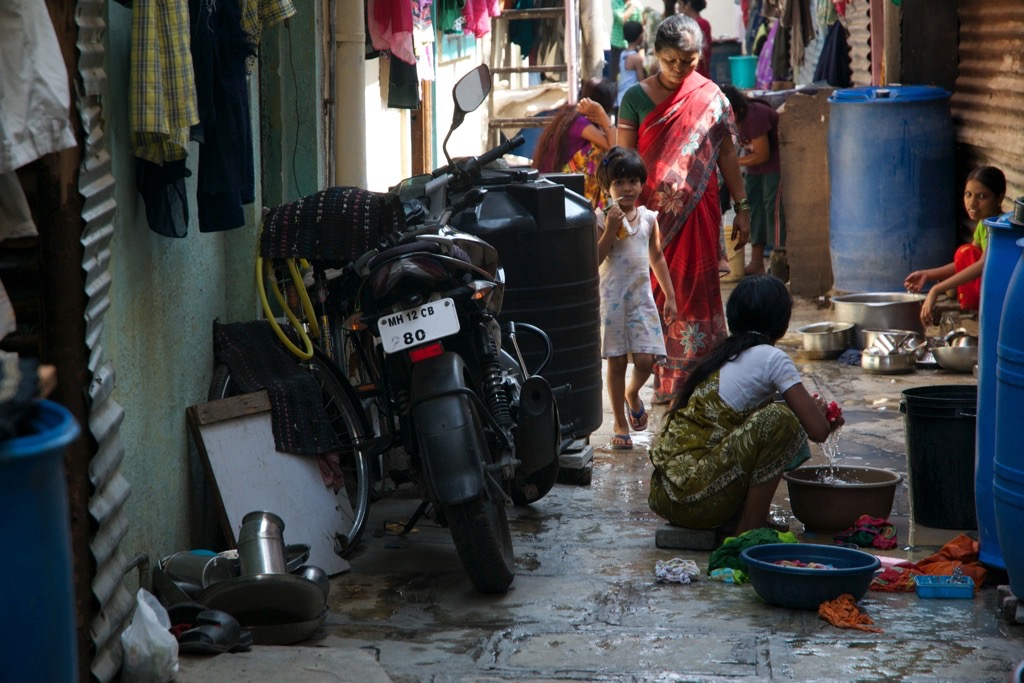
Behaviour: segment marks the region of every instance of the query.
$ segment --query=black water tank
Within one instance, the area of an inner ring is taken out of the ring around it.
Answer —
[[[602,419],[602,382],[600,348],[600,307],[595,218],[588,199],[558,184],[526,173],[527,180],[508,182],[509,174],[484,183],[487,193],[481,205],[453,216],[452,227],[485,239],[498,250],[506,280],[503,305],[499,319],[528,323],[543,329],[551,338],[554,349],[552,361],[543,374],[552,386],[571,385],[569,393],[558,400],[562,424],[573,423],[573,438],[586,438],[600,426]],[[529,333],[517,336],[527,364],[533,370],[542,361],[542,348]]]

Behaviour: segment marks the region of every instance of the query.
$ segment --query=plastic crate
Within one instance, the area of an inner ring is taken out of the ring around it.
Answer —
[[[964,577],[965,581],[955,583],[951,581],[952,577],[948,575],[943,576],[925,575],[915,577],[917,595],[921,598],[937,598],[972,599],[974,595],[974,581],[969,577]]]

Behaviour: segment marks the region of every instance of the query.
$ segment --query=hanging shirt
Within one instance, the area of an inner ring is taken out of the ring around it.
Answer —
[[[157,164],[170,160],[180,160],[186,158],[190,127],[199,122],[190,45],[188,0],[134,0],[132,15],[131,54],[129,101],[129,136],[134,155]]]
[[[296,10],[291,0],[242,0],[241,5],[242,9],[241,24],[243,30],[248,36],[254,52],[247,61],[247,72],[252,73],[256,63],[255,50],[258,48],[263,28],[284,20],[296,14]]]
[[[0,87],[0,173],[10,172],[46,154],[73,147],[77,144],[69,116],[70,94],[67,71],[49,13],[43,0],[24,0],[20,2],[0,2]]]

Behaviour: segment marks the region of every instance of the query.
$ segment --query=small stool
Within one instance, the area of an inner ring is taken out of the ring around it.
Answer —
[[[701,550],[713,550],[719,545],[718,533],[715,529],[703,530],[686,528],[665,523],[656,530],[655,542],[657,547],[668,549]]]

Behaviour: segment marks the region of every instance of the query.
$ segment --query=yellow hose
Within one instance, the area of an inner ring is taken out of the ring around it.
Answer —
[[[256,258],[256,275],[258,292],[263,312],[275,333],[284,345],[302,361],[312,358],[314,351],[313,343],[300,321],[290,309],[273,273],[273,265],[271,261],[265,261],[259,254]],[[273,313],[267,297],[264,276],[264,270],[277,301],[285,313],[288,320],[299,336],[305,348],[301,349],[285,334]],[[310,323],[313,336],[319,337],[319,330],[310,300],[303,283],[294,259],[287,259],[290,273],[297,287],[302,308]]]

